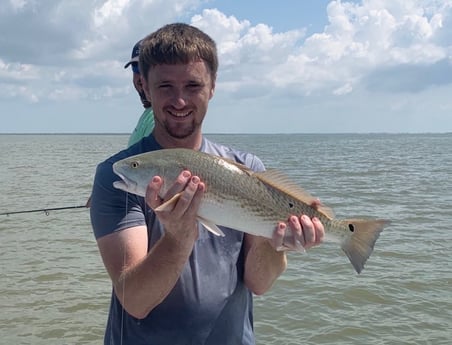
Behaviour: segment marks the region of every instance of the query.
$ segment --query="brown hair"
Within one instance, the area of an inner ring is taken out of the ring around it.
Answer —
[[[211,72],[212,80],[216,80],[216,75],[218,68],[218,59],[216,45],[212,38],[199,29],[184,23],[176,23],[166,25],[144,38],[141,42],[139,58],[139,69],[142,76],[146,78],[151,67],[161,64],[185,64],[202,59],[204,60]]]

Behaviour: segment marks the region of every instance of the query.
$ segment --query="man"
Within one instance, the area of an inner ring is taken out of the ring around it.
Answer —
[[[286,253],[275,249],[282,246],[285,232],[288,226],[294,234],[291,243],[298,241],[306,248],[319,244],[324,236],[323,226],[318,219],[299,215],[292,216],[285,222],[276,224],[272,241],[222,227],[225,237],[213,236],[195,219],[206,185],[189,171],[183,171],[163,198],[158,195],[163,182],[161,176],[155,176],[149,183],[145,198],[127,194],[113,187],[113,182],[120,179],[112,172],[112,163],[126,157],[156,149],[182,147],[199,150],[229,158],[243,164],[256,171],[264,170],[262,162],[254,155],[237,151],[210,141],[202,135],[202,123],[207,111],[208,104],[214,93],[218,61],[215,42],[203,32],[189,25],[177,23],[164,26],[142,40],[139,61],[145,95],[153,103],[155,126],[152,134],[131,147],[118,153],[98,166],[94,182],[91,219],[101,256],[112,281],[113,289],[108,322],[105,334],[105,344],[204,344],[209,345],[254,344],[252,293],[264,294],[286,267]],[[173,210],[154,212],[153,210],[179,192],[183,192]],[[297,248],[285,242],[288,250]]]
[[[147,99],[143,89],[138,65],[138,61],[140,48],[140,40],[134,46],[132,50],[131,59],[125,64],[124,68],[127,68],[130,64],[133,74],[133,83],[136,90],[145,109],[138,122],[134,130],[129,138],[128,145],[129,146],[133,145],[144,137],[149,135],[151,133],[154,126],[154,119],[151,104]]]

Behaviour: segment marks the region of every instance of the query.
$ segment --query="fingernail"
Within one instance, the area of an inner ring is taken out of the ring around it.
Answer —
[[[197,176],[193,176],[191,180],[193,182],[191,183],[198,184],[200,180],[199,179]]]

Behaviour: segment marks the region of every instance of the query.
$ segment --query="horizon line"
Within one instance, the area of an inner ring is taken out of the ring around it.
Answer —
[[[411,131],[400,132],[378,131],[373,132],[206,132],[202,135],[293,135],[297,134],[308,135],[339,135],[362,134],[370,135],[379,134],[383,135],[400,134],[452,134],[452,131],[427,131],[423,132]],[[130,132],[0,132],[0,135],[130,135]]]

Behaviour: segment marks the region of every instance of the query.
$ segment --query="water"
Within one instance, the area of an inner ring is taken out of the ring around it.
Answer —
[[[357,275],[335,243],[326,243],[303,254],[289,254],[289,268],[266,295],[255,298],[255,327],[258,344],[371,344],[428,344],[434,345],[449,344],[452,337],[452,235],[452,134],[301,135],[210,135],[214,140],[258,154],[267,166],[282,169],[304,187],[334,209],[338,217],[373,216],[392,219],[392,224],[382,234],[362,274]],[[92,236],[88,211],[84,209],[0,216],[0,257],[1,269],[0,292],[0,344],[101,344],[103,336],[111,287]],[[128,135],[0,135],[0,213],[12,211],[83,205],[89,194],[96,163],[126,146]]]

